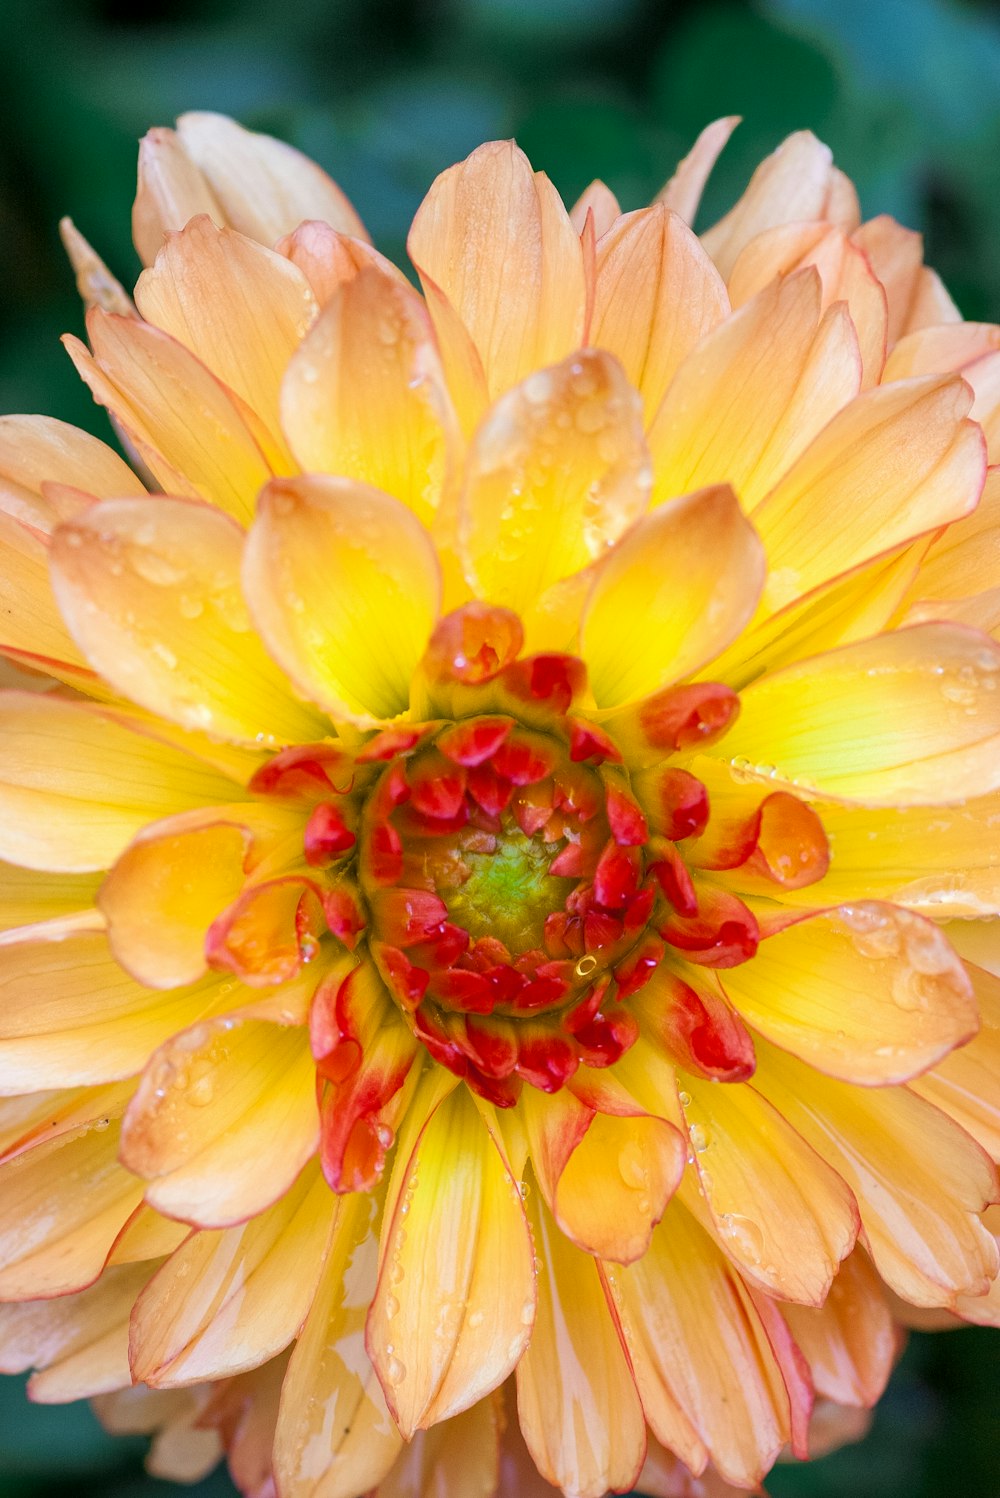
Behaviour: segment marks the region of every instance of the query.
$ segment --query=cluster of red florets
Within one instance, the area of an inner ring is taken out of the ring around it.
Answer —
[[[646,764],[642,805],[613,732],[587,714],[585,667],[577,658],[559,653],[521,657],[521,623],[507,610],[472,604],[439,624],[413,692],[423,720],[378,730],[356,751],[335,743],[285,750],[257,775],[254,790],[309,798],[304,856],[316,873],[314,892],[329,930],[353,951],[361,940],[417,1040],[433,1057],[501,1107],[515,1102],[523,1082],[554,1092],[582,1065],[605,1067],[617,1060],[637,1037],[637,1020],[625,1001],[644,988],[670,945],[700,965],[730,966],[753,955],[759,934],[750,911],[735,897],[697,889],[678,846],[704,832],[710,808],[702,783],[670,758],[725,731],[738,706],[729,689],[710,685],[669,690],[632,712],[626,737],[638,734]],[[322,1066],[335,1065],[338,1012],[346,1020],[349,1004],[334,992],[326,995]]]

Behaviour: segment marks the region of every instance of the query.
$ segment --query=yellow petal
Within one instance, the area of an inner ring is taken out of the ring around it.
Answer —
[[[823,881],[786,896],[793,903],[813,908],[862,900],[890,900],[936,919],[1000,914],[1000,850],[992,834],[1000,811],[1000,794],[995,793],[952,807],[876,809],[829,804],[822,807],[821,817],[831,850],[831,867]]]
[[[535,1299],[532,1245],[518,1189],[466,1088],[459,1086],[438,1102],[441,1092],[418,1095],[411,1105],[388,1190],[385,1225],[382,1235],[379,1282],[368,1319],[367,1347],[403,1437],[466,1409],[499,1385],[511,1371],[529,1341]]]
[[[820,320],[820,277],[809,267],[769,286],[704,337],[680,366],[649,429],[648,440],[654,463],[654,500],[660,502],[710,484],[730,483],[748,511],[758,504],[809,442],[860,389],[861,369],[856,336],[844,309],[833,308]]]
[[[363,1330],[368,1306],[375,1289],[378,1246],[372,1223],[377,1202],[368,1195],[352,1194],[335,1198],[333,1232],[317,1294],[290,1360],[282,1392],[274,1449],[274,1470],[283,1498],[354,1498],[382,1481],[402,1448],[402,1439],[388,1412],[379,1382],[364,1347]]]
[[[98,1277],[118,1231],[141,1200],[142,1186],[117,1161],[120,1121],[101,1119],[88,1128],[26,1151],[0,1168],[0,1191],[5,1205],[0,1229],[0,1300],[57,1296],[86,1287]]]
[[[469,452],[458,533],[467,569],[481,595],[525,613],[548,587],[594,561],[646,508],[649,492],[649,461],[643,438],[640,402],[615,360],[605,353],[584,350],[552,369],[539,370],[497,402],[476,433]]]
[[[286,1191],[317,1147],[318,1133],[314,1070],[305,1028],[280,1026],[252,1019],[215,1019],[195,1026],[161,1047],[147,1067],[127,1113],[122,1132],[122,1157],[129,1169],[147,1178],[146,1200],[160,1212],[205,1227],[228,1227],[262,1211]]]
[[[131,1322],[131,1370],[134,1379],[160,1388],[228,1376],[255,1367],[284,1349],[299,1332],[312,1302],[335,1212],[334,1201],[315,1166],[309,1167],[277,1203],[245,1225],[224,1230],[193,1232],[152,1279],[136,1303]]]
[[[996,1160],[1000,1160],[1000,978],[967,960],[965,969],[971,982],[982,1023],[978,1034],[965,1046],[951,1053],[931,1071],[911,1084],[913,1091],[935,1105],[958,1123]]]
[[[132,1304],[149,1277],[151,1266],[141,1265],[106,1271],[94,1285],[73,1295],[0,1305],[0,1371],[17,1374],[33,1367],[37,1370],[28,1383],[29,1397],[36,1403],[61,1403],[81,1398],[90,1398],[128,1385],[130,1378],[128,1366],[128,1319]]]
[[[789,1435],[789,1401],[769,1341],[739,1276],[682,1204],[675,1199],[654,1235],[649,1252],[633,1265],[607,1272],[608,1287],[624,1326],[646,1418],[658,1440],[675,1451],[695,1471],[701,1471],[709,1455],[723,1477],[742,1486],[754,1486],[769,1468]]]
[[[13,691],[0,696],[0,855],[30,868],[79,873],[108,867],[142,826],[156,818],[199,805],[230,802],[236,794],[233,783],[184,751],[126,726],[126,720],[85,704]]]
[[[922,1072],[974,1035],[978,1026],[976,1003],[960,959],[934,923],[893,905],[865,902],[804,918],[763,940],[754,959],[724,975],[725,991],[744,1019],[770,1040],[832,1076],[863,1085],[883,1085],[904,1080]]]
[[[135,318],[114,317],[93,309],[87,319],[94,355],[70,336],[63,340],[78,371],[98,403],[103,404],[129,437],[156,480],[169,492],[207,499],[243,522],[252,515],[257,491],[271,477],[271,468],[235,399],[182,344]],[[119,497],[135,491],[131,486],[106,497]]]
[[[732,490],[724,486],[704,490],[661,506],[631,528],[600,565],[582,618],[580,651],[587,665],[593,694],[601,707],[613,707],[642,698],[698,669],[721,652],[753,614],[765,576],[764,553],[753,529],[743,516]]]
[[[559,1231],[537,1190],[530,1191],[526,1203],[538,1260],[538,1307],[530,1345],[517,1367],[518,1416],[523,1437],[543,1478],[581,1498],[603,1498],[609,1487],[622,1493],[633,1486],[645,1455],[645,1423],[621,1332],[606,1301],[596,1261],[571,1244]]]
[[[14,928],[31,926],[65,916],[77,914],[93,908],[100,880],[97,875],[54,874],[5,864],[0,866],[0,931],[8,931]]]
[[[65,504],[49,499],[42,491],[45,484],[66,484],[102,498],[144,493],[143,485],[115,452],[90,434],[52,418],[32,415],[0,415],[0,508],[39,531],[48,533],[66,516]]]
[[[823,218],[831,195],[833,172],[831,151],[807,130],[789,136],[755,171],[744,193],[730,212],[702,236],[704,246],[727,279],[742,248],[756,235],[779,224]]]
[[[248,538],[244,562],[244,587],[253,615],[270,651],[304,693],[334,715],[367,722],[395,716],[408,706],[411,675],[425,648],[437,614],[440,591],[439,567],[431,540],[409,509],[383,493],[348,479],[315,476],[273,483],[262,495],[257,518]]]
[[[647,423],[653,418],[681,361],[701,339],[730,312],[724,282],[696,238],[680,218],[660,204],[620,217],[599,242],[596,257],[596,290],[588,341],[611,352],[620,360],[630,381],[641,392]]]
[[[97,678],[72,639],[54,600],[49,578],[49,549],[31,526],[0,510],[0,649],[14,659],[54,676],[85,691]]]
[[[971,513],[948,526],[930,548],[910,591],[910,599],[960,600],[1000,584],[1000,468],[990,468],[979,503]]]
[[[239,587],[244,536],[229,518],[197,502],[160,498],[103,502],[62,527],[53,540],[51,567],[57,601],[87,659],[128,698],[182,726],[239,742],[271,747],[323,737],[323,721],[293,699],[291,688],[254,634]]]
[[[519,1107],[527,1133],[532,1166],[548,1206],[561,1230],[585,1251],[621,1263],[629,1263],[646,1251],[655,1222],[659,1221],[684,1169],[686,1147],[681,1135],[664,1117],[647,1115],[637,1104],[626,1101],[622,1113],[595,1112],[566,1089],[551,1096],[526,1088]]]
[[[857,1198],[867,1247],[883,1280],[904,1299],[921,1306],[951,1306],[958,1294],[985,1294],[1000,1264],[996,1242],[980,1221],[981,1210],[997,1193],[996,1173],[987,1156],[973,1140],[944,1114],[905,1088],[860,1088],[829,1079],[759,1042],[755,1084],[847,1182]]]
[[[455,423],[429,319],[419,295],[406,283],[371,264],[340,284],[290,363],[283,380],[281,402],[283,428],[291,450],[304,471],[346,476],[372,485],[402,501],[427,525],[438,505],[454,460]]]
[[[133,210],[133,233],[137,249],[145,263],[151,263],[167,232],[180,229],[197,213],[209,213],[219,226],[228,224],[269,247],[307,218],[322,220],[345,233],[364,236],[364,228],[344,194],[316,164],[281,140],[246,130],[224,115],[207,112],[191,112],[179,117],[177,131],[153,129],[140,144],[138,192]]]
[[[1000,649],[980,633],[954,624],[928,623],[859,642],[792,665],[754,683],[742,695],[742,714],[724,741],[731,762],[742,776],[818,791],[823,797],[879,805],[935,805],[987,793],[1000,784],[997,735],[1000,730],[1000,692],[996,691]]]
[[[864,1252],[857,1251],[842,1264],[823,1307],[784,1305],[782,1311],[797,1344],[806,1358],[817,1393],[842,1405],[870,1407],[882,1395],[897,1354],[897,1337],[883,1287]]]
[[[486,143],[436,179],[414,218],[407,251],[424,282],[432,282],[457,314],[480,358],[489,398],[495,397],[535,369],[558,361],[581,343],[583,330],[585,291],[581,242],[555,189],[543,173],[533,173],[526,157],[512,141]],[[437,298],[428,301],[442,340],[446,368],[452,377],[448,329],[442,334]]]
[[[261,420],[266,437],[268,458],[282,465],[288,457],[280,439],[279,388],[285,366],[316,314],[316,303],[305,277],[290,261],[232,230],[217,228],[207,216],[200,216],[168,238],[152,266],[141,274],[134,294],[143,318],[181,342]]]
[[[225,999],[217,979],[165,994],[139,984],[117,964],[101,931],[78,931],[67,921],[62,929],[56,922],[37,939],[7,940],[3,952],[2,1010],[0,1014],[0,1093],[108,1081],[129,1076],[140,1070],[153,1050],[173,1033],[220,1009]]]
[[[676,213],[688,224],[694,223],[705,185],[718,158],[740,120],[739,116],[718,118],[702,130],[690,152],[680,162],[675,172],[657,196],[657,200]]]
[[[926,377],[871,391],[838,414],[789,470],[752,516],[766,547],[773,578],[765,601],[778,608],[832,578],[923,533],[967,515],[977,504],[985,472],[985,458],[980,431],[966,417],[970,403],[968,388],[957,378]]]
[[[821,1305],[841,1262],[854,1246],[860,1222],[850,1189],[764,1098],[748,1085],[721,1086],[685,1074],[682,1084],[689,1099],[685,1106],[697,1174],[721,1247],[746,1277],[774,1296],[813,1305]]]

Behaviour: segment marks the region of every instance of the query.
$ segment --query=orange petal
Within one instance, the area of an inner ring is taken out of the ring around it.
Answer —
[[[159,128],[149,132],[140,145],[138,190],[133,212],[133,233],[137,249],[146,264],[152,261],[166,233],[183,227],[194,214],[209,212],[219,225],[228,224],[269,247],[307,218],[323,220],[342,232],[364,237],[364,228],[344,194],[319,167],[290,145],[269,136],[245,130],[233,120],[214,112],[191,112],[180,116],[176,132]]]
[[[965,970],[971,983],[981,1019],[981,1030],[967,1045],[952,1052],[932,1070],[912,1083],[912,1090],[939,1108],[959,1124],[996,1160],[1000,1160],[1000,978],[967,960]]]
[[[26,1151],[0,1168],[0,1184],[5,1210],[0,1229],[0,1300],[58,1296],[84,1288],[98,1277],[118,1232],[141,1199],[142,1185],[117,1163],[120,1121],[104,1118],[81,1130]]]
[[[528,160],[512,141],[487,143],[437,177],[414,219],[408,242],[408,252],[426,287],[432,283],[463,325],[484,370],[488,396],[494,398],[535,369],[557,362],[581,343],[586,289],[580,240],[555,189],[543,173],[533,173]],[[442,318],[438,298],[429,296],[429,305],[441,338],[445,366],[452,381],[454,333]]]
[[[105,501],[60,528],[52,543],[52,576],[58,602],[88,660],[126,695],[158,715],[229,740],[271,747],[323,737],[322,721],[293,699],[290,687],[254,635],[239,586],[244,537],[231,519],[190,500],[160,499]]]
[[[757,504],[827,422],[858,393],[861,374],[856,336],[844,309],[833,308],[820,319],[820,283],[816,270],[809,267],[769,286],[704,337],[680,366],[649,429],[648,440],[654,463],[654,498],[658,503],[710,484],[730,483],[748,511]]]
[[[618,706],[642,698],[691,673],[722,652],[753,614],[765,576],[764,552],[730,488],[723,486],[707,489],[659,507],[631,528],[600,565],[582,618],[580,651],[587,665],[594,696],[602,707]]]
[[[882,1394],[896,1358],[897,1337],[883,1287],[866,1256],[860,1250],[851,1255],[840,1268],[823,1307],[782,1305],[782,1313],[807,1362],[818,1394],[841,1405],[871,1407]]]
[[[742,695],[742,713],[724,743],[740,776],[818,791],[824,797],[873,805],[940,805],[989,792],[1000,784],[997,735],[1000,730],[1000,694],[994,690],[1000,665],[1000,649],[980,633],[957,625],[929,623],[854,643],[784,668],[752,684]]]
[[[248,538],[244,563],[244,587],[257,624],[269,648],[301,690],[332,714],[367,723],[399,714],[408,706],[410,678],[425,648],[437,614],[440,590],[439,566],[430,538],[410,511],[398,501],[353,480],[315,476],[273,483],[261,496],[257,519]]]
[[[499,1385],[511,1371],[527,1345],[534,1314],[535,1289],[531,1239],[518,1190],[467,1089],[458,1086],[441,1098],[441,1082],[432,1075],[428,1087],[411,1103],[389,1186],[380,1253],[379,1281],[368,1319],[366,1344],[403,1437],[465,1409]]]
[[[302,824],[290,808],[247,804],[246,808],[221,809],[185,815],[146,828],[120,858],[102,886],[98,904],[108,923],[109,940],[119,962],[144,984],[161,989],[195,981],[207,971],[206,934],[213,920],[240,895],[252,864],[259,864],[267,843],[295,834]]]
[[[676,213],[688,224],[693,224],[706,183],[718,158],[740,120],[739,115],[718,118],[702,130],[690,152],[680,162],[675,172],[657,196],[657,201]]]
[[[138,1299],[132,1314],[130,1341],[132,1378],[159,1388],[228,1376],[255,1367],[281,1351],[297,1334],[310,1308],[335,1212],[334,1203],[315,1167],[308,1168],[277,1203],[245,1225],[224,1230],[193,1232],[158,1271]]]
[[[200,805],[231,801],[235,792],[233,783],[184,751],[126,726],[126,720],[85,704],[13,691],[0,697],[0,855],[30,868],[80,872],[108,867],[142,826],[155,818]]]
[[[825,218],[828,205],[838,207],[831,151],[808,131],[799,131],[791,135],[758,166],[741,198],[729,212],[702,236],[703,243],[724,277],[728,277],[741,250],[756,235],[779,224]]]
[[[768,1338],[740,1277],[681,1203],[675,1200],[655,1232],[648,1254],[631,1266],[607,1271],[608,1287],[623,1324],[646,1417],[657,1439],[678,1453],[689,1468],[701,1472],[709,1456],[722,1476],[742,1487],[754,1486],[768,1470],[790,1434],[789,1398]]]
[[[684,1169],[685,1145],[680,1133],[663,1117],[648,1115],[637,1103],[626,1101],[620,1114],[594,1110],[565,1089],[550,1096],[529,1087],[522,1095],[520,1110],[526,1131],[532,1166],[548,1206],[561,1230],[584,1251],[618,1262],[629,1263],[646,1251],[655,1222],[659,1221]]]
[[[979,503],[971,513],[949,525],[936,539],[929,549],[910,590],[910,599],[961,600],[973,594],[995,587],[1000,580],[1000,468],[989,468]]]
[[[381,1387],[364,1348],[363,1331],[368,1306],[375,1289],[378,1243],[372,1224],[377,1203],[371,1196],[355,1194],[335,1198],[333,1231],[317,1293],[294,1350],[283,1385],[274,1448],[274,1470],[283,1498],[351,1498],[376,1486],[389,1471],[402,1447],[402,1439],[385,1405]]]
[[[764,542],[772,575],[764,601],[774,610],[832,578],[930,530],[961,518],[976,507],[985,474],[985,455],[980,431],[965,418],[970,406],[969,391],[958,378],[927,377],[871,391],[835,417],[752,514]],[[818,515],[836,516],[836,524],[817,526]]]
[[[996,1173],[987,1156],[973,1140],[945,1115],[906,1088],[861,1088],[831,1080],[758,1041],[758,1067],[754,1083],[846,1181],[857,1197],[867,1247],[883,1280],[906,1300],[920,1306],[952,1306],[958,1294],[985,1294],[1000,1265],[997,1244],[978,1216],[997,1191]]]
[[[0,417],[0,509],[40,531],[48,533],[67,515],[65,502],[49,499],[42,491],[46,483],[70,485],[102,498],[145,493],[137,477],[113,450],[88,433],[52,418],[30,415],[9,415]]]
[[[154,1048],[176,1032],[221,1007],[224,998],[215,980],[165,994],[139,984],[117,965],[102,931],[76,931],[71,921],[41,929],[40,939],[8,940],[3,951],[3,1009],[0,1015],[0,1091],[31,1090],[46,1086],[69,1086],[124,1078],[140,1070]]]
[[[186,347],[259,418],[269,460],[286,465],[287,455],[280,439],[279,388],[284,368],[316,315],[316,303],[305,277],[290,261],[230,229],[219,229],[203,214],[166,240],[153,265],[141,273],[135,289],[136,303],[143,317]]]
[[[286,1192],[319,1143],[314,1076],[306,1031],[298,1026],[284,1027],[252,1019],[215,1019],[194,1026],[160,1048],[148,1065],[126,1115],[122,1133],[122,1158],[128,1168],[147,1179],[146,1200],[159,1211],[203,1227],[229,1227],[262,1211]]]
[[[647,422],[652,420],[680,363],[701,339],[729,313],[729,302],[723,281],[696,238],[679,217],[660,205],[621,216],[602,238],[596,254],[596,292],[588,341],[615,354],[620,360],[630,381],[641,392]]]
[[[883,1085],[904,1080],[922,1072],[974,1035],[978,1026],[976,1003],[960,959],[934,923],[893,905],[865,902],[805,918],[764,939],[753,961],[726,974],[723,987],[743,1018],[770,1040],[828,1074],[862,1085]]]
[[[718,1086],[691,1076],[682,1076],[686,1114],[698,1179],[722,1248],[748,1280],[781,1299],[821,1305],[840,1264],[854,1246],[860,1222],[850,1189],[751,1085]]]
[[[518,1417],[523,1438],[543,1478],[581,1498],[603,1498],[609,1488],[624,1492],[633,1486],[645,1455],[645,1425],[622,1334],[605,1298],[596,1262],[562,1236],[537,1190],[529,1193],[526,1203],[538,1261],[538,1306],[531,1343],[517,1367]]]
[[[645,510],[649,492],[649,461],[642,434],[641,405],[614,358],[587,349],[551,369],[537,371],[496,403],[477,431],[469,452],[459,526],[460,541],[468,572],[482,595],[525,613],[551,585],[591,563]]]
[[[412,510],[427,525],[439,503],[454,460],[454,420],[431,325],[421,299],[407,283],[371,264],[340,284],[288,366],[282,385],[281,404],[283,428],[291,450],[304,471],[337,475],[362,481],[393,495]]]
[[[129,438],[154,477],[169,492],[207,499],[243,522],[252,515],[257,491],[270,477],[272,471],[237,401],[181,343],[136,318],[114,317],[93,309],[86,319],[94,354],[69,335],[63,341],[81,377]],[[132,485],[107,497],[117,497],[135,492]]]

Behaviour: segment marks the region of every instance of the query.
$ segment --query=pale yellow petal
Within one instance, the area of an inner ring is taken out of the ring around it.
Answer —
[[[65,500],[52,501],[42,492],[46,483],[68,485],[99,497],[118,497],[145,492],[138,478],[113,450],[88,433],[53,418],[33,415],[0,415],[0,509],[42,532],[50,532],[66,515]]]
[[[726,216],[703,234],[703,244],[723,275],[728,276],[742,248],[756,235],[779,224],[823,218],[831,192],[832,152],[807,130],[792,134],[758,166],[742,196]]]
[[[697,670],[722,652],[753,615],[765,578],[763,548],[729,487],[720,485],[662,505],[632,527],[599,566],[581,621],[580,652],[587,665],[592,691],[600,707],[615,707],[643,698]]]
[[[740,120],[739,115],[716,119],[702,130],[690,152],[681,160],[675,172],[658,194],[656,200],[675,212],[688,224],[693,224],[706,183],[718,158]]]

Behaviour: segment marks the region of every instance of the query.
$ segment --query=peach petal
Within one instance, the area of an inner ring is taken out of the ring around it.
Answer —
[[[42,491],[47,484],[71,485],[97,497],[115,497],[145,492],[138,478],[113,450],[89,434],[54,418],[31,415],[0,415],[0,510],[44,533],[50,533],[62,519],[68,518],[64,500],[51,501]],[[79,499],[70,508],[79,508]]]
[[[865,1254],[859,1250],[846,1259],[835,1278],[823,1307],[784,1305],[781,1310],[797,1343],[806,1359],[818,1394],[841,1405],[871,1407],[883,1392],[897,1354],[897,1337],[883,1287]]]
[[[459,522],[459,540],[467,571],[482,595],[525,614],[551,585],[591,563],[645,510],[649,492],[649,461],[643,438],[640,401],[614,358],[600,351],[584,350],[551,369],[539,370],[500,399],[478,429],[469,451]]]
[[[718,158],[740,120],[739,115],[718,118],[702,130],[690,152],[682,159],[673,175],[661,190],[656,200],[677,214],[689,225],[694,222],[705,186]]]
[[[193,1232],[172,1255],[142,1292],[131,1315],[130,1354],[132,1378],[155,1387],[166,1387],[229,1376],[253,1368],[282,1351],[297,1334],[306,1317],[314,1295],[336,1209],[316,1168],[308,1168],[281,1199],[249,1223],[220,1231]]]
[[[538,1190],[529,1192],[526,1205],[538,1260],[538,1308],[530,1344],[517,1367],[518,1417],[525,1444],[544,1479],[583,1498],[603,1498],[609,1487],[624,1492],[633,1486],[645,1455],[645,1424],[621,1330],[605,1298],[596,1262],[564,1238],[549,1214]]]
[[[913,1081],[912,1090],[952,1118],[976,1140],[995,1161],[1000,1160],[1000,978],[967,959],[964,966],[973,990],[981,1021],[981,1029],[967,1045],[952,1052],[931,1071]]]
[[[204,1227],[227,1228],[260,1212],[286,1192],[316,1148],[319,1139],[314,1077],[306,1032],[298,1026],[284,1027],[256,1019],[213,1019],[197,1025],[164,1044],[148,1064],[125,1118],[122,1133],[122,1159],[131,1170],[147,1179],[146,1200],[161,1213]]]
[[[289,685],[254,634],[239,586],[244,537],[233,521],[204,505],[185,500],[164,499],[105,501],[60,528],[53,541],[51,565],[54,591],[71,630],[89,661],[127,696],[149,710],[180,725],[246,744],[275,747],[285,742],[307,742],[322,736],[322,721],[294,700]]]
[[[399,277],[368,264],[340,284],[290,362],[282,383],[281,405],[284,434],[298,462],[306,472],[336,474],[370,484],[404,502],[427,525],[438,507],[455,459],[455,422],[429,318],[418,294]]]
[[[596,251],[596,291],[588,341],[618,356],[630,381],[642,394],[647,423],[652,420],[679,365],[705,334],[721,322],[731,309],[723,281],[696,238],[680,218],[661,205],[621,216],[603,236]]]

